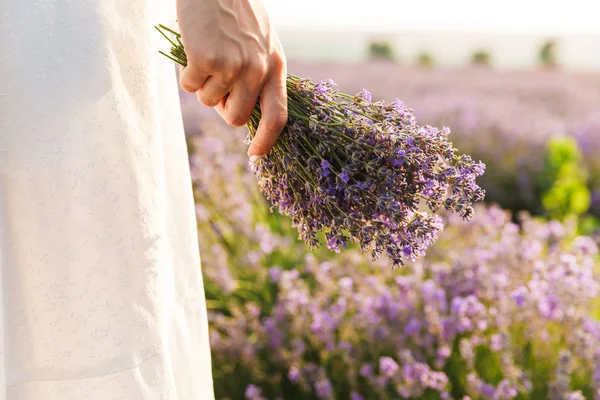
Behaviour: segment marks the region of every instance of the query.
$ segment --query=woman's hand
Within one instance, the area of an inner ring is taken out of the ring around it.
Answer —
[[[256,102],[260,98],[262,117],[254,139],[248,151],[248,156],[263,156],[273,147],[287,121],[286,61],[280,41],[273,29],[263,4],[258,0],[177,0],[178,22],[189,65],[181,71],[180,84],[185,91],[196,93],[200,103],[215,108],[226,122],[233,126],[243,126],[249,119]]]

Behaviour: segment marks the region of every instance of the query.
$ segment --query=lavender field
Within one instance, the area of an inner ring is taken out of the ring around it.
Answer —
[[[288,219],[269,209],[248,166],[244,142],[245,130],[226,127],[215,113],[198,105],[193,96],[182,93],[182,106],[189,146],[211,333],[216,397],[220,399],[458,399],[600,399],[600,275],[597,239],[582,235],[581,217],[600,211],[600,162],[596,155],[600,148],[600,75],[555,71],[499,72],[484,68],[449,70],[407,68],[379,61],[354,65],[290,63],[289,72],[316,80],[332,78],[343,92],[356,93],[365,88],[388,103],[399,97],[414,111],[420,123],[449,127],[454,146],[488,165],[480,183],[486,189],[488,204],[478,206],[470,223],[447,214],[445,229],[426,257],[397,270],[387,258],[374,261],[351,245],[337,254],[325,248],[310,252],[298,238]],[[572,137],[582,155],[574,171],[562,165],[554,181],[568,180],[575,173],[593,193],[590,209],[555,219],[547,213],[548,201],[569,202],[548,187],[548,142],[555,137]]]

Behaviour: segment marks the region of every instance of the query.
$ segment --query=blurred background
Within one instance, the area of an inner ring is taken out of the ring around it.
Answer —
[[[502,2],[425,0],[415,2],[316,0],[265,0],[287,55],[289,72],[315,81],[332,78],[343,92],[355,94],[364,88],[372,92],[375,100],[403,100],[421,123],[450,128],[454,147],[486,163],[487,169],[480,182],[488,194],[469,223],[448,216],[444,232],[425,258],[393,271],[388,259],[374,261],[353,247],[336,254],[325,249],[309,252],[288,222],[264,200],[246,162],[245,128],[233,129],[222,123],[214,111],[200,106],[194,96],[181,92],[181,103],[189,146],[210,325],[217,399],[600,399],[600,323],[598,237],[600,202],[600,30],[594,1],[506,0]]]
[[[592,2],[583,0],[550,2],[537,0],[492,2],[472,0],[447,1],[435,0],[418,1],[413,4],[376,0],[365,2],[351,2],[340,0],[307,0],[300,5],[289,0],[267,0],[266,2],[287,54],[292,59],[318,61],[329,60],[343,62],[365,60],[374,54],[369,45],[374,42],[387,42],[395,59],[405,65],[423,64],[423,54],[429,54],[440,67],[459,67],[471,62],[476,51],[484,51],[494,56],[494,65],[498,68],[530,68],[538,65],[540,60],[536,56],[545,42],[553,40],[561,43],[552,53],[561,60],[562,66],[583,70],[592,70],[600,67],[600,25],[594,15],[595,6]]]

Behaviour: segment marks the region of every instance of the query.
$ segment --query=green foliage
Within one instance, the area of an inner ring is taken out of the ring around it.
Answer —
[[[486,50],[481,49],[483,50],[478,50],[474,52],[472,56],[471,61],[473,65],[482,65],[487,66],[491,65],[491,54]]]
[[[598,218],[594,216],[590,215],[586,215],[581,217],[579,221],[579,232],[583,235],[592,236],[600,230],[600,222]]]
[[[375,59],[394,60],[395,56],[392,45],[386,41],[373,41],[369,44],[368,51],[370,59]]]
[[[426,68],[430,68],[434,66],[435,65],[435,61],[432,55],[428,52],[423,52],[418,55],[417,64],[421,67]]]
[[[451,392],[454,398],[461,398],[467,394],[466,386],[467,384],[467,373],[469,369],[467,364],[460,354],[460,345],[461,335],[459,335],[453,340],[452,352],[444,367],[444,371],[448,377],[451,383]]]
[[[538,58],[541,65],[545,67],[555,67],[558,65],[556,53],[556,40],[548,40],[544,42],[539,51]]]
[[[475,359],[475,369],[483,381],[490,384],[497,385],[503,378],[501,362],[498,353],[493,352],[489,347],[483,346],[479,346],[476,348]]]
[[[591,193],[587,186],[588,173],[582,163],[581,153],[575,140],[568,137],[557,137],[549,140],[543,159],[544,165],[542,174],[540,178],[542,197],[542,203],[549,217],[561,220],[571,216],[580,217],[588,210],[591,200]]]

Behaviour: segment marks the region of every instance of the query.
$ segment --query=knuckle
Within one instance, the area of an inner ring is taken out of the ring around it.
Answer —
[[[283,70],[286,68],[286,61],[283,55],[279,52],[274,52],[271,56],[271,63],[274,69],[278,71]]]
[[[242,63],[235,60],[230,60],[223,68],[224,74],[224,80],[230,82],[232,81],[238,76],[242,69]]]
[[[220,61],[218,56],[214,53],[210,52],[202,52],[201,54],[193,58],[190,58],[189,62],[197,65],[207,72],[211,72],[218,67]]]
[[[181,88],[187,92],[192,93],[196,92],[201,86],[201,82],[197,82],[194,78],[194,74],[191,66],[182,69],[181,75],[180,73],[179,81]]]
[[[219,102],[219,100],[212,98],[206,94],[201,92],[197,92],[197,98],[199,102],[200,103],[205,106],[212,107],[216,106]]]
[[[180,84],[181,88],[185,91],[189,93],[193,93],[197,91],[197,87],[194,85],[188,82],[187,79],[181,79]]]
[[[263,59],[258,58],[249,62],[248,70],[254,75],[260,76],[261,78],[265,76],[268,72],[268,67],[267,62]]]

